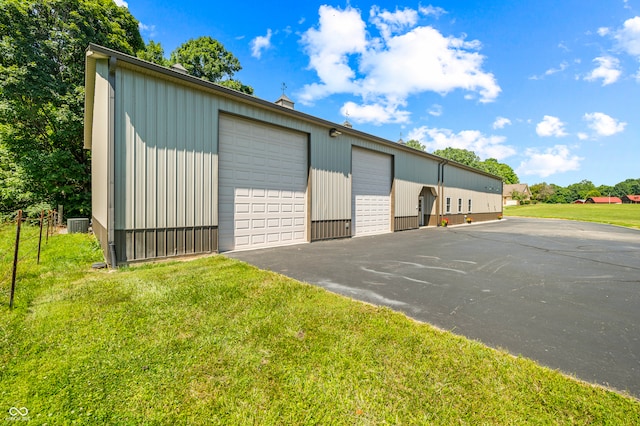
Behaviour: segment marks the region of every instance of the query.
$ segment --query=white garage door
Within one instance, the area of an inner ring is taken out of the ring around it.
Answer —
[[[235,117],[220,116],[219,175],[219,251],[240,250],[286,245],[306,242],[306,228],[307,144],[307,135]]]
[[[391,171],[392,159],[389,155],[353,147],[352,155],[352,219],[353,235],[357,236],[378,234],[390,232],[391,200],[390,196],[391,184]]]

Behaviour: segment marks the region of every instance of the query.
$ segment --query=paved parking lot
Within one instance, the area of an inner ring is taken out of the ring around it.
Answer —
[[[640,397],[640,231],[605,225],[568,221],[509,217],[504,220],[445,228],[429,228],[370,237],[336,240],[254,251],[225,253],[229,256],[356,299],[393,308],[414,318],[529,358],[587,381],[602,384]]]

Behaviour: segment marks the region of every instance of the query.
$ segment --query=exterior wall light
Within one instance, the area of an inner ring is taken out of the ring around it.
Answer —
[[[340,131],[335,128],[331,128],[329,131],[329,136],[333,138],[334,138],[342,134]]]

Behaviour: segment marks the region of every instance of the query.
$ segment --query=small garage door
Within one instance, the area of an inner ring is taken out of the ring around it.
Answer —
[[[386,154],[357,148],[354,147],[352,153],[352,217],[353,235],[358,236],[379,234],[390,232],[391,200],[390,193],[391,189],[392,157]]]
[[[219,251],[241,250],[279,246],[306,242],[306,221],[307,153],[307,135],[235,117],[220,116],[219,175]]]

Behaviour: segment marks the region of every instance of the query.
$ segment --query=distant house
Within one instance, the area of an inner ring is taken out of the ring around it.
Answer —
[[[623,204],[640,204],[640,195],[626,195],[621,198]]]
[[[585,203],[588,204],[622,204],[622,200],[618,197],[591,197],[586,199]]]
[[[505,206],[516,205],[520,204],[520,201],[527,201],[531,199],[531,193],[528,184],[505,184],[503,187],[503,205]]]

